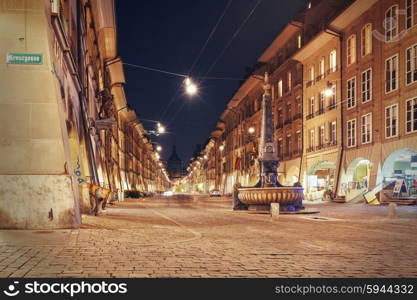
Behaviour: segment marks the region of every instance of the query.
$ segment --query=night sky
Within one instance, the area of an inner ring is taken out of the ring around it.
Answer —
[[[135,64],[182,74],[189,74],[190,69],[213,28],[230,0],[154,0],[150,1],[116,0],[117,15],[118,51],[124,63]],[[199,96],[189,97],[179,88],[184,78],[145,70],[125,65],[126,84],[125,89],[129,105],[135,109],[140,119],[159,120],[166,126],[168,133],[153,140],[163,145],[163,158],[167,159],[171,153],[172,146],[176,144],[178,153],[186,165],[197,144],[204,144],[219,118],[230,98],[239,85],[239,80],[199,80]],[[305,0],[263,0],[259,5],[217,64],[213,64],[225,46],[259,0],[233,0],[222,21],[190,74],[196,76],[243,78],[247,67],[253,66],[258,58],[288,22],[296,11],[305,4]],[[153,129],[155,124],[148,121],[142,121],[146,129]]]

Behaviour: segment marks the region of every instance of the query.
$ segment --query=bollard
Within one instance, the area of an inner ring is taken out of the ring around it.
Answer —
[[[392,219],[396,218],[397,216],[397,204],[395,203],[389,203],[388,208],[388,217]]]
[[[280,206],[279,203],[271,203],[270,208],[271,215],[272,219],[278,219],[279,217],[280,210]]]

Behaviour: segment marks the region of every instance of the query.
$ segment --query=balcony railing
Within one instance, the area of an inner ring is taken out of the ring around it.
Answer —
[[[292,119],[287,119],[286,121],[285,119],[284,125],[288,125],[288,124],[292,123]]]
[[[314,146],[310,146],[312,147],[308,147],[306,151],[308,152],[312,152],[316,150],[316,147]]]
[[[332,147],[337,145],[337,141],[335,140],[333,141],[331,141],[326,144],[325,143],[325,147]]]
[[[337,71],[338,69],[338,68],[336,65],[335,67],[328,69],[326,73],[328,74],[326,75],[328,75]]]
[[[320,150],[324,148],[325,148],[325,144],[323,142],[319,142],[319,143],[315,150]]]
[[[321,74],[317,76],[316,79],[317,82],[324,78],[324,74]]]
[[[292,152],[292,156],[296,156],[300,154],[301,154],[302,150],[300,149],[296,149]]]
[[[317,116],[323,114],[324,114],[324,108],[320,108],[317,112],[316,110],[315,116]]]
[[[298,119],[302,119],[302,113],[296,113],[298,114],[294,115],[293,119],[294,121]]]
[[[331,104],[327,107],[328,111],[332,110],[336,108],[336,103],[332,103],[334,104]]]
[[[311,113],[307,115],[306,118],[308,120],[313,118],[314,117],[314,113]]]
[[[283,127],[283,123],[281,122],[279,123],[278,123],[276,128],[278,129],[282,129]]]
[[[333,147],[337,145],[337,141],[330,141],[332,142],[325,143],[323,142],[316,146],[307,148],[307,152],[317,151],[323,149]]]
[[[307,88],[312,86],[314,84],[314,80],[311,80],[307,82],[306,85]]]

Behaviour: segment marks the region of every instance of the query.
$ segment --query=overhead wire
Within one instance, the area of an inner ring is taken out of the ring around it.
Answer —
[[[199,53],[193,63],[188,73],[190,74],[203,53],[208,44],[218,27],[220,23],[223,19],[228,9],[233,1],[234,0],[229,0],[221,15],[217,21],[215,25],[212,29],[209,35]]]
[[[128,63],[124,63],[122,64],[126,65],[147,70],[166,74],[186,78],[188,77],[188,75],[174,72],[146,66],[133,64]],[[237,81],[244,80],[244,78],[228,77],[216,77],[210,76],[212,77],[206,76],[194,76],[192,77],[197,79],[216,80],[226,80]]]
[[[211,31],[205,42],[199,52],[197,56],[194,60],[188,72],[189,76],[192,71],[199,60],[204,51],[212,37],[216,31],[219,25],[223,19],[225,15],[233,0],[229,0],[226,6],[223,10],[220,16]],[[161,120],[164,117],[167,112],[169,108],[178,96],[180,92],[182,84],[182,82],[181,82],[178,87],[174,95],[166,106],[161,116]]]
[[[182,74],[168,71],[146,66],[133,64],[128,63],[124,63],[122,64],[130,66],[147,70],[153,71],[170,75],[178,76],[183,77],[187,77],[187,75]]]
[[[253,14],[254,13],[256,9],[263,0],[258,0],[257,2],[243,21],[234,33],[231,38],[226,44],[223,48],[222,50],[211,65],[206,72],[203,77],[207,76],[211,71],[217,64],[218,62],[224,54],[233,41],[238,35],[247,22]],[[175,113],[173,118],[171,119],[169,123],[172,123],[175,118],[178,114],[179,113]],[[185,105],[181,105],[179,109],[180,112],[184,106]]]
[[[224,54],[225,52],[240,32],[250,18],[252,16],[256,9],[263,0],[258,0],[250,12],[234,33],[232,36],[232,37],[225,46],[217,57],[211,66],[209,67],[204,76],[205,76],[210,73],[210,72],[215,66]]]

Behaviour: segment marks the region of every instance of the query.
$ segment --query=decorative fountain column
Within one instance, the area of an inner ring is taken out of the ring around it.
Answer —
[[[279,166],[279,161],[274,143],[274,127],[271,98],[271,86],[269,82],[269,77],[268,73],[265,73],[263,88],[264,90],[262,105],[261,138],[260,137],[259,149],[260,175],[260,179],[256,187],[266,188],[267,187],[276,187],[281,186],[277,180],[277,169]]]
[[[261,134],[259,148],[260,177],[259,181],[254,187],[248,188],[240,188],[238,194],[238,199],[243,203],[250,206],[257,206],[268,210],[271,203],[280,203],[280,210],[285,211],[292,211],[302,209],[303,189],[300,185],[289,187],[281,185],[278,181],[277,170],[279,166],[279,161],[274,142],[274,126],[272,110],[271,95],[271,86],[268,73],[265,73],[263,86],[264,92],[262,102],[262,115]]]

